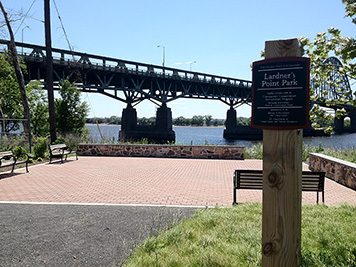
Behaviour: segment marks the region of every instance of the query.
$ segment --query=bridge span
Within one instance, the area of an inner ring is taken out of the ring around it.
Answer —
[[[172,128],[172,113],[167,104],[172,101],[181,98],[192,98],[218,100],[229,106],[227,113],[226,133],[236,127],[237,114],[235,109],[243,104],[251,102],[251,81],[184,70],[108,57],[61,49],[52,48],[54,80],[54,89],[58,91],[60,79],[68,79],[75,84],[82,92],[99,93],[125,103],[126,107],[122,112],[122,125],[119,139],[136,139],[146,138],[158,142],[175,141],[175,134]],[[45,46],[16,42],[17,49],[27,66],[27,74],[24,75],[26,82],[33,80],[39,80],[43,82],[45,88],[46,66]],[[137,125],[137,114],[135,106],[145,100],[149,100],[159,106],[156,116],[156,124],[148,127]],[[10,41],[0,40],[1,45],[8,46]]]
[[[252,139],[261,139],[261,133],[249,127],[237,127],[237,114],[236,109],[243,104],[251,104],[252,83],[251,81],[161,66],[96,55],[61,49],[52,48],[54,80],[54,89],[58,91],[60,81],[67,78],[76,85],[82,92],[99,93],[127,104],[122,113],[122,123],[119,138],[123,140],[139,140],[143,138],[157,142],[175,141],[175,134],[172,127],[172,113],[168,105],[171,101],[182,98],[217,100],[225,103],[228,107],[226,119],[226,127],[224,131],[224,138],[231,139],[239,139],[248,137]],[[338,70],[342,65],[338,58],[332,57],[326,60],[325,64],[330,64],[334,69],[330,74],[328,80],[323,83],[317,82],[318,77],[311,77],[311,86],[318,98],[314,102],[324,107],[335,109],[344,108],[347,112],[340,118],[335,117],[334,128],[336,133],[349,132],[356,132],[356,108],[352,105],[330,105],[329,103],[336,99],[345,98],[352,101],[352,91],[347,76],[341,74]],[[46,88],[46,51],[44,46],[16,42],[17,49],[27,66],[27,74],[24,75],[26,82],[33,80],[41,80]],[[149,100],[158,106],[155,125],[145,126],[137,125],[137,114],[135,106],[145,100]],[[347,117],[351,118],[350,128],[345,129],[343,120]],[[9,41],[0,39],[0,43],[3,47],[2,51],[9,45]],[[339,87],[344,89],[340,94]],[[313,135],[315,132],[305,131]]]

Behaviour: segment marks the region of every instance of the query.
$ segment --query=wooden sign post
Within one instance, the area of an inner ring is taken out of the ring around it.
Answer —
[[[309,59],[301,58],[298,39],[267,41],[265,45],[265,62],[254,62],[253,95],[253,107],[252,126],[263,129],[263,205],[262,228],[262,266],[300,266],[301,262],[301,207],[302,157],[302,128],[306,128],[308,124],[309,82]]]

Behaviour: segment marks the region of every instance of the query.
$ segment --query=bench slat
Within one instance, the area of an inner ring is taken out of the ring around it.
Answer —
[[[263,174],[262,170],[235,170],[234,175],[233,182],[234,186],[233,191],[233,204],[237,204],[236,199],[236,190],[239,189],[263,190]],[[324,203],[324,188],[325,172],[318,172],[302,171],[302,191],[317,192],[317,204],[319,200],[318,192],[322,192],[322,200]]]

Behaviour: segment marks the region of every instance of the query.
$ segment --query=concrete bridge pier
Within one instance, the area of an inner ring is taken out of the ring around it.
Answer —
[[[121,123],[121,129],[119,133],[119,140],[121,141],[125,141],[129,140],[133,138],[133,134],[136,128],[137,124],[137,113],[136,109],[131,106],[132,105],[128,103],[126,108],[124,108],[122,112]]]
[[[235,130],[237,127],[237,112],[231,105],[230,108],[227,112],[226,120],[225,127],[226,125],[226,130]]]
[[[223,138],[230,140],[261,140],[262,136],[262,130],[258,129],[251,128],[250,126],[245,126],[237,125],[237,112],[231,105],[230,108],[227,112],[225,127],[223,134]]]
[[[350,112],[350,132],[352,133],[356,133],[356,110],[352,110],[354,111]]]
[[[223,134],[223,138],[228,139],[235,139],[235,138],[237,131],[237,112],[231,105],[230,108],[227,112],[227,114],[225,124],[225,128]]]
[[[131,104],[128,104],[126,108],[122,110],[121,127],[121,131],[127,132],[125,131],[130,131],[134,130],[137,124],[137,113],[136,109],[131,106]]]
[[[343,117],[337,118],[335,115],[334,120],[334,132],[336,133],[340,133],[344,132],[344,121],[345,117]]]
[[[119,141],[139,141],[146,138],[149,142],[156,143],[160,143],[175,142],[175,133],[172,127],[172,113],[170,107],[169,109],[165,103],[157,109],[156,117],[156,121],[155,125],[137,125],[137,114],[136,109],[129,104],[123,109],[121,123],[121,130],[119,133]]]
[[[157,109],[156,116],[156,122],[154,134],[152,137],[152,139],[159,143],[175,142],[175,133],[173,130],[172,115],[171,108],[167,107],[166,103],[164,103]]]

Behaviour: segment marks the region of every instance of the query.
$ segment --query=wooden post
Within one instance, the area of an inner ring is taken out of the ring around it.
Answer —
[[[263,205],[262,228],[262,266],[300,266],[301,262],[301,205],[302,157],[302,130],[263,130]],[[271,59],[269,58],[300,56],[300,51],[299,44],[297,39],[287,40],[267,41],[265,45],[265,59]]]

